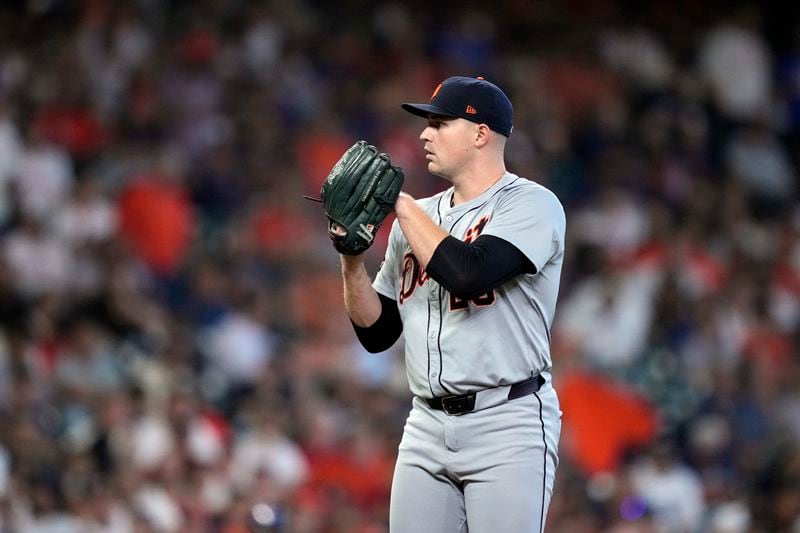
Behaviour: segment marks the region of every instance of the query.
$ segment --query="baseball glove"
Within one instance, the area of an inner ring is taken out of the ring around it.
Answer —
[[[404,175],[402,169],[391,164],[389,157],[364,141],[359,141],[346,151],[334,166],[321,186],[321,199],[325,213],[328,218],[328,232],[338,253],[349,255],[359,255],[370,247],[374,239],[374,235],[393,208],[403,185]]]

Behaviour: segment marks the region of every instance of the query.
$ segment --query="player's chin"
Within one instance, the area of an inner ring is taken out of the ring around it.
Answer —
[[[437,175],[441,175],[442,170],[441,166],[436,163],[432,161],[428,161],[427,165],[427,169],[430,174]]]

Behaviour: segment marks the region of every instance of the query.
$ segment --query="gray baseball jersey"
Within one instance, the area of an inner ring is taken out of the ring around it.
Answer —
[[[431,218],[452,235],[469,243],[481,234],[497,236],[516,246],[536,267],[537,273],[517,276],[493,291],[467,301],[454,297],[422,270],[397,222],[392,226],[385,260],[374,282],[376,291],[397,301],[404,328],[406,369],[411,393],[424,398],[465,393],[519,382],[551,368],[550,331],[554,316],[564,250],[565,214],[557,197],[541,185],[507,172],[488,190],[470,201],[451,207],[453,188],[418,202]]]
[[[543,186],[506,172],[488,191],[469,201],[451,208],[452,189],[419,202],[429,216],[451,235],[468,242],[483,234],[499,237],[515,245],[536,266],[536,273],[519,275],[489,293],[465,301],[451,295],[421,269],[397,223],[392,228],[385,261],[373,285],[378,292],[397,301],[404,329],[407,371],[410,388],[417,397],[405,425],[394,474],[390,510],[391,533],[430,531],[453,533],[504,531],[542,533],[554,483],[561,426],[558,397],[549,380],[551,361],[549,346],[564,250],[565,216],[559,200]],[[424,398],[475,392],[474,410],[457,416],[431,408]],[[546,379],[537,392],[509,401],[510,385],[526,380],[537,373]]]

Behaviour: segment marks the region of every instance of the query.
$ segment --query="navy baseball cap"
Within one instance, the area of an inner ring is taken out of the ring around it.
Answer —
[[[438,85],[433,94],[429,104],[419,103],[402,103],[401,107],[412,114],[425,118],[432,114],[464,119],[477,123],[483,123],[488,125],[490,129],[508,137],[512,130],[513,107],[509,99],[499,87],[481,77],[475,78],[457,76],[448,78]]]

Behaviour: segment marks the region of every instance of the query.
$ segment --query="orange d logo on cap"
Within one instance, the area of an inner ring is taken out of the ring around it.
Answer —
[[[442,86],[442,83],[439,83],[437,87],[435,89],[431,97],[431,101],[436,97],[440,90]]]

